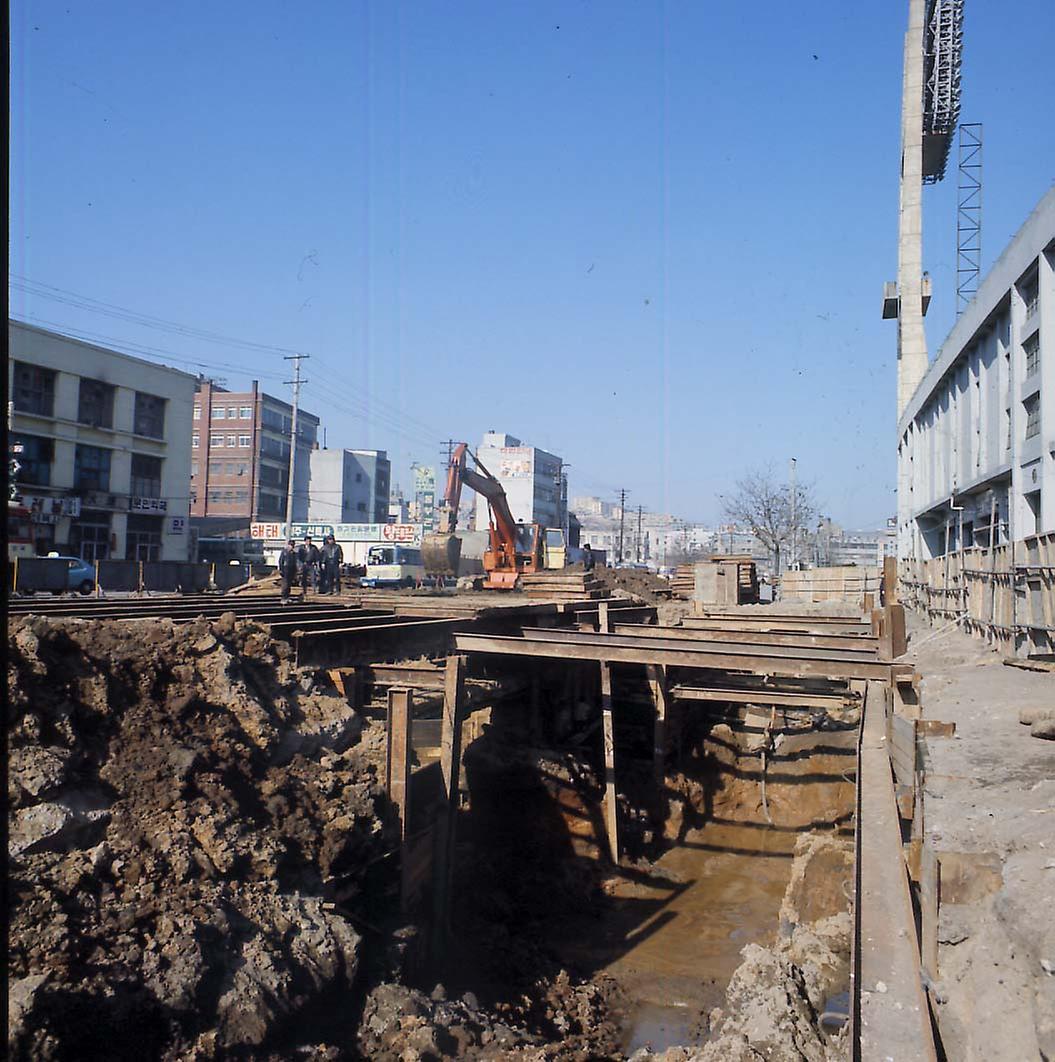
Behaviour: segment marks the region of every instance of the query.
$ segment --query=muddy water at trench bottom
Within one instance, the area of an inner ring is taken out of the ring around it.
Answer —
[[[555,945],[567,961],[582,960],[618,979],[632,1002],[624,1024],[624,1049],[628,1054],[647,1044],[658,1051],[673,1045],[706,1042],[708,1012],[723,1002],[725,989],[741,959],[740,950],[750,942],[769,943],[776,937],[780,904],[790,875],[796,833],[754,825],[713,823],[690,834],[658,860],[653,874],[624,869],[610,880],[604,914],[592,927],[565,927]]]

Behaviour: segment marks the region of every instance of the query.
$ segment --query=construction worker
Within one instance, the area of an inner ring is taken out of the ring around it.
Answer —
[[[583,568],[585,572],[589,572],[593,570],[595,562],[590,544],[586,543],[583,547],[582,554],[582,558]]]
[[[278,558],[278,569],[281,580],[281,599],[284,604],[288,603],[292,584],[297,580],[298,557],[294,540],[290,539],[285,545]]]
[[[306,535],[302,546],[299,552],[300,574],[303,598],[307,596],[309,586],[315,588],[317,582],[320,558],[320,552],[314,544],[310,535]]]
[[[336,541],[335,536],[330,534],[325,539],[322,551],[322,571],[325,585],[321,593],[339,594],[341,589],[341,567],[343,563],[343,549]]]

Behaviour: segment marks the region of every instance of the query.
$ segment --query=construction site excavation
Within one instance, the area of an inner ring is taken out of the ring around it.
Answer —
[[[9,633],[12,939],[11,1047],[23,1057],[152,1057],[489,1058],[844,1058],[878,1026],[920,1045],[932,1044],[907,878],[894,876],[917,813],[916,735],[923,725],[916,672],[905,660],[904,612],[894,603],[709,607],[664,595],[660,579],[638,575],[639,596],[610,588],[621,573],[567,571],[510,594],[352,591],[338,598],[279,601],[267,592],[48,601],[12,599]],[[874,936],[875,920],[905,932]]]
[[[7,1041],[14,1062],[1055,1062],[1055,208],[1054,3],[903,0],[897,4],[524,3],[46,4],[12,4],[10,316],[4,353],[8,486],[6,533]]]

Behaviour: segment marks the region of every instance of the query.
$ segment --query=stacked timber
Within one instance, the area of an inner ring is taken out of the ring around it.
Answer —
[[[881,571],[877,566],[844,566],[822,567],[782,573],[780,595],[781,601],[801,603],[844,602],[861,605],[865,594],[872,594],[878,599],[881,582]]]
[[[581,572],[542,571],[533,573],[525,573],[519,579],[524,592],[536,598],[564,601],[579,600],[595,600],[606,596],[603,583],[590,572]]]
[[[695,590],[695,565],[691,564],[678,565],[671,580],[671,589],[674,597],[685,600],[691,599]]]
[[[695,599],[708,604],[751,604],[759,601],[759,588],[756,564],[750,555],[715,555],[706,561],[678,566],[671,583],[673,595],[684,600]]]

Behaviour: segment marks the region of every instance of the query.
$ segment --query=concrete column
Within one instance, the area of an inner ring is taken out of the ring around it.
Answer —
[[[910,0],[908,29],[905,36],[902,117],[902,160],[900,190],[898,275],[899,312],[898,327],[898,417],[902,413],[927,370],[928,360],[922,305],[922,184],[923,162],[923,47],[925,23],[925,0]]]

